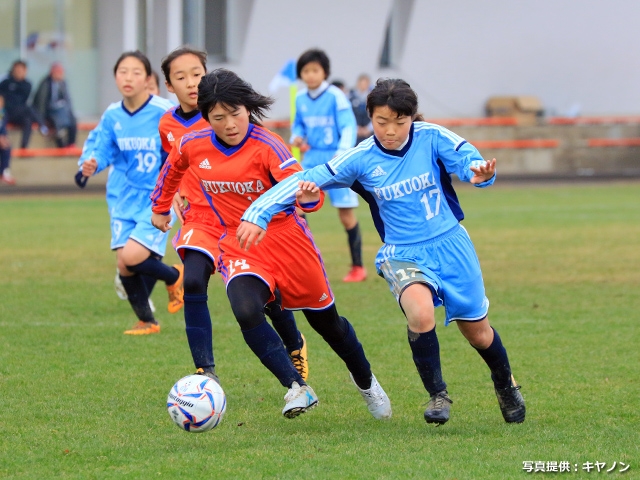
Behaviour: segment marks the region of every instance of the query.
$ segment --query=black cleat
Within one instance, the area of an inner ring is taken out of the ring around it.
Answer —
[[[424,413],[424,417],[427,423],[435,423],[439,425],[446,423],[449,419],[450,406],[453,402],[448,395],[447,391],[445,390],[439,392],[432,396]]]
[[[512,381],[511,385],[505,388],[495,388],[495,391],[504,420],[508,423],[520,423],[524,422],[526,409],[524,400],[522,395],[519,391],[521,386],[517,385]]]
[[[219,378],[216,374],[214,369],[210,367],[209,367],[205,369],[199,367],[195,373],[195,375],[200,375],[208,377],[212,379],[218,383],[218,385],[221,385]]]

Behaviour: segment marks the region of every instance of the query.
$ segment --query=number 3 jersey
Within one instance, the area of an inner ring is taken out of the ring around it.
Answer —
[[[474,175],[469,167],[484,164],[484,160],[476,148],[459,136],[443,127],[425,122],[413,122],[407,142],[401,150],[386,150],[373,136],[325,164],[299,173],[262,197],[248,209],[242,218],[264,228],[272,215],[282,210],[283,206],[294,202],[298,181],[302,179],[312,181],[324,189],[350,187],[361,195],[369,203],[375,225],[384,243],[399,245],[420,243],[437,237],[457,225],[464,217],[451,181],[451,174],[455,174],[463,181],[468,182]],[[482,187],[492,185],[496,176],[476,186]]]
[[[111,162],[121,154],[126,164],[126,186],[138,189],[153,189],[162,164],[163,157],[161,141],[158,129],[160,118],[173,105],[170,101],[157,96],[151,95],[145,104],[134,112],[129,112],[124,106],[122,101],[111,104],[104,113],[100,122],[101,128],[97,137],[93,156],[98,161],[98,168],[96,173],[109,166]]]

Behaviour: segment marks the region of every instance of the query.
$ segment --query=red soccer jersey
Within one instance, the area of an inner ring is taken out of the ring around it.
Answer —
[[[173,195],[180,184],[183,175],[189,168],[199,179],[199,187],[210,207],[215,211],[223,226],[230,230],[235,230],[240,222],[241,217],[250,204],[275,184],[302,169],[285,144],[280,136],[260,126],[250,124],[246,137],[238,146],[227,147],[219,143],[210,127],[199,131],[185,134],[178,148],[173,149],[161,172],[152,196],[154,213],[165,213],[169,211]],[[270,223],[277,223],[283,221],[288,212],[282,212],[274,217]]]
[[[165,152],[170,153],[174,144],[179,142],[185,133],[203,129],[209,127],[209,123],[199,113],[190,119],[186,120],[178,115],[176,111],[179,107],[177,106],[170,109],[161,117],[159,125],[159,131],[162,143],[162,147]],[[180,192],[182,196],[186,197],[189,203],[189,208],[194,207],[201,207],[208,208],[209,205],[201,191],[198,177],[190,170],[184,177],[180,186]]]

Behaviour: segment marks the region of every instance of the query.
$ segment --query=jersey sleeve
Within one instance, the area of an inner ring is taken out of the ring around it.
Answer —
[[[113,122],[105,113],[100,122],[101,128],[96,128],[97,132],[95,138],[94,148],[91,152],[87,152],[91,155],[87,158],[94,158],[97,162],[97,169],[94,175],[100,172],[109,166],[112,162],[120,153],[120,151],[112,135],[113,129]]]
[[[299,170],[276,185],[263,195],[248,208],[242,216],[242,220],[253,223],[266,230],[268,224],[273,216],[296,204],[296,193],[298,189],[298,182],[304,180],[313,182],[322,189],[332,189],[350,187],[357,178],[357,160],[351,150],[336,158],[326,164],[322,164],[307,170]]]
[[[438,157],[442,160],[448,173],[455,173],[461,181],[469,182],[474,175],[470,168],[484,165],[485,161],[478,150],[464,139],[456,134],[442,127],[438,132],[436,149]],[[496,174],[492,178],[474,186],[481,187],[491,186],[495,182]]]
[[[179,187],[182,179],[189,166],[188,153],[182,149],[183,145],[181,144],[173,147],[159,174],[155,187],[151,195],[153,213],[168,214],[171,208],[173,198]]]

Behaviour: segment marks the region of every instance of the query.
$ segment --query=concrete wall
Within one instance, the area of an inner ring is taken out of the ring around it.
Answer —
[[[239,61],[228,66],[247,78],[260,90],[266,92],[269,82],[288,58],[295,58],[308,47],[324,48],[332,59],[333,75],[352,85],[359,73],[366,72],[374,76],[397,76],[407,79],[418,92],[423,112],[430,117],[483,116],[485,100],[492,95],[534,95],[540,98],[547,111],[553,114],[620,114],[637,113],[640,109],[640,70],[637,21],[640,17],[640,2],[632,0],[541,0],[534,2],[449,0],[445,2],[422,0],[326,0],[322,2],[301,2],[297,0],[255,0],[243,53]],[[408,19],[403,49],[398,56],[396,67],[386,70],[377,67],[391,9],[402,12],[395,17]],[[278,92],[278,102],[273,110],[273,117],[280,118],[288,117],[286,90]]]
[[[210,68],[223,66],[234,70],[266,94],[269,83],[288,59],[298,57],[306,48],[317,47],[326,50],[332,61],[332,79],[339,78],[352,86],[360,73],[369,73],[374,79],[383,76],[401,77],[409,81],[418,93],[423,113],[430,118],[483,116],[486,99],[493,95],[533,95],[540,98],[549,115],[574,115],[631,114],[640,112],[640,70],[637,22],[640,17],[640,2],[632,0],[539,0],[535,2],[450,0],[443,2],[424,0],[324,0],[320,2],[302,2],[298,0],[229,0],[230,62],[209,64]],[[100,55],[100,113],[111,101],[119,99],[111,70],[116,59],[123,50],[135,47],[136,23],[132,16],[134,0],[98,1],[98,39]],[[157,70],[162,57],[181,42],[181,0],[153,0],[150,59]],[[379,65],[387,25],[391,18],[393,26],[391,68],[382,69]],[[278,101],[272,110],[272,118],[288,118],[288,92],[286,88],[274,93]]]

